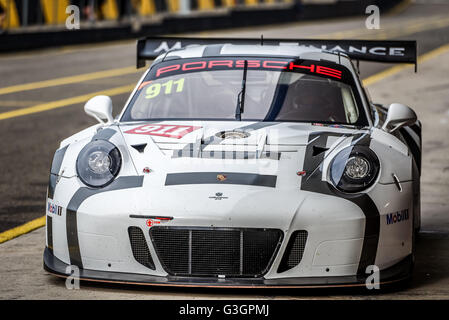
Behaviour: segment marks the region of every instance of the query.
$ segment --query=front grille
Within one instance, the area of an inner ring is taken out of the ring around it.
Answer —
[[[257,277],[266,273],[273,260],[282,240],[282,231],[275,229],[255,229],[184,227],[167,227],[159,226],[150,228],[150,235],[158,257],[167,273],[179,276],[217,276],[221,275],[233,277]]]
[[[155,271],[155,266],[148,247],[145,237],[141,228],[134,226],[128,227],[128,232],[132,249],[133,255],[137,262]]]
[[[306,243],[308,235],[307,231],[303,230],[300,230],[293,232],[287,245],[285,252],[278,269],[278,273],[286,271],[296,266],[301,262],[305,248]]]

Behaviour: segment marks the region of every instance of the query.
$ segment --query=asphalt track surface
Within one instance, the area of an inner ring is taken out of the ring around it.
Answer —
[[[84,101],[94,93],[101,92],[112,96],[115,116],[121,110],[132,88],[145,69],[135,70],[135,41],[96,45],[67,47],[0,56],[0,233],[45,215],[45,197],[51,159],[61,140],[95,123],[83,110]],[[449,280],[445,275],[449,265],[449,165],[448,159],[449,87],[449,48],[443,46],[449,43],[449,4],[414,4],[395,14],[381,16],[381,27],[378,31],[365,29],[365,17],[360,17],[227,30],[188,35],[235,37],[253,37],[306,38],[405,39],[418,40],[418,54],[424,57],[417,75],[413,73],[413,68],[372,63],[361,63],[361,77],[365,79],[374,100],[382,103],[402,102],[414,107],[424,125],[422,195],[422,232],[418,242],[417,263],[415,276],[409,289],[370,297],[408,298],[412,297],[449,298]],[[0,298],[14,299],[21,298],[147,298],[184,299],[231,298],[310,298],[310,292],[306,295],[268,291],[248,292],[157,289],[91,284],[83,283],[82,290],[70,291],[65,289],[64,282],[49,275],[42,268],[42,253],[45,241],[44,228],[0,244]],[[317,292],[317,298],[364,298],[356,293],[330,295]]]

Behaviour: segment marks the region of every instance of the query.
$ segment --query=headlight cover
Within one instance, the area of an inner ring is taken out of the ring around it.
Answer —
[[[103,187],[110,183],[117,175],[121,167],[121,156],[119,151],[115,145],[105,140],[97,140],[89,143],[81,150],[77,158],[76,167],[78,175],[81,181],[88,186],[93,187]]]
[[[365,190],[373,184],[379,172],[379,161],[375,153],[367,147],[363,146],[353,146],[340,151],[333,159],[330,166],[330,180],[337,189],[344,192],[353,193]]]

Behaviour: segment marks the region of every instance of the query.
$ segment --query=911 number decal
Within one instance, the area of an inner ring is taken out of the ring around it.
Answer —
[[[143,125],[127,131],[124,133],[133,134],[138,134],[158,136],[180,139],[187,134],[201,128],[197,126],[179,125],[171,125],[153,124],[148,125]]]
[[[182,92],[184,88],[184,78],[181,78],[177,80],[176,81],[172,80],[167,81],[163,83],[154,83],[147,87],[145,91],[145,98],[147,99],[151,99],[156,97],[163,91],[165,95],[168,95],[174,92],[179,93],[177,92]],[[175,87],[175,89],[172,88]]]

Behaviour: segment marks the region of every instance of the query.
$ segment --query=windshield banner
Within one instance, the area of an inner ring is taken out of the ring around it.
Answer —
[[[353,83],[350,72],[343,66],[331,62],[323,61],[317,61],[296,59],[262,58],[263,59],[252,58],[246,59],[248,70],[256,70],[286,72],[293,72],[313,75],[351,84]],[[224,59],[214,58],[197,58],[177,60],[173,60],[160,63],[154,66],[150,72],[149,77],[153,80],[169,76],[195,72],[208,71],[231,70],[242,70],[244,67],[245,59],[239,58],[233,58],[229,57]],[[182,91],[183,83],[182,78],[176,81],[181,82],[177,86],[177,90]]]

